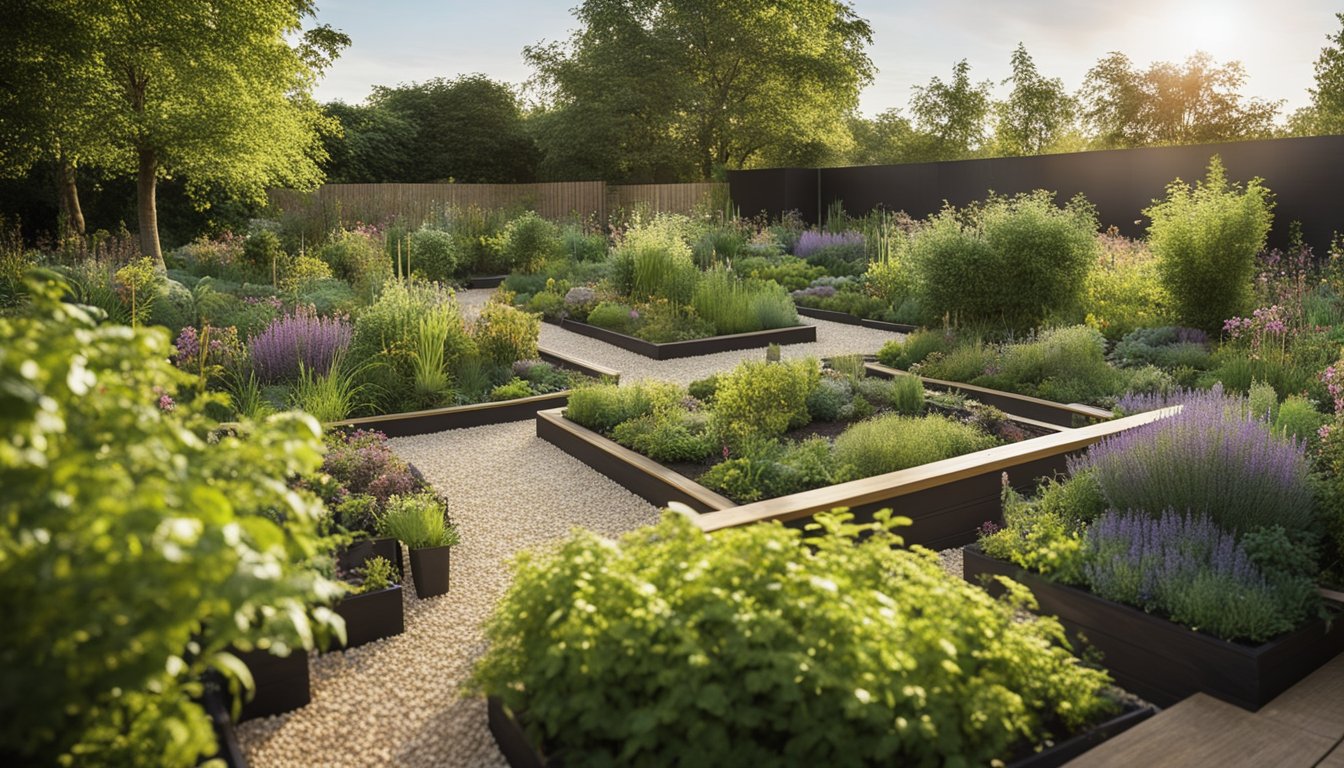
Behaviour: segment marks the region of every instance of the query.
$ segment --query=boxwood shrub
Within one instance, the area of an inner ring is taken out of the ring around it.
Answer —
[[[567,766],[654,765],[980,765],[1006,758],[1096,719],[1112,706],[1103,694],[1106,673],[1084,667],[1062,646],[1064,635],[1057,621],[1018,612],[1033,600],[1025,589],[1008,581],[1010,597],[996,602],[986,592],[946,573],[933,552],[900,548],[891,528],[904,521],[881,514],[873,525],[852,525],[847,514],[818,516],[815,537],[773,523],[704,534],[688,519],[669,511],[659,524],[631,532],[615,542],[578,530],[557,547],[518,556],[512,585],[487,625],[491,648],[475,669],[472,685],[517,713],[531,739]]]

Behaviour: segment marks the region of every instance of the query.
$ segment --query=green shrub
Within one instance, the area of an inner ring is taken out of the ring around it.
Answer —
[[[809,265],[806,261],[790,256],[772,261],[763,257],[741,257],[733,261],[732,266],[733,270],[740,275],[766,281],[772,280],[790,291],[805,289],[816,279],[824,276],[826,272],[823,267]]]
[[[561,241],[558,226],[529,210],[510,221],[505,227],[501,235],[499,250],[507,270],[529,272],[537,270],[549,259],[561,253]]]
[[[600,233],[588,233],[582,228],[575,225],[568,225],[561,231],[559,251],[575,262],[600,262],[605,260],[608,254],[608,246],[606,237]]]
[[[423,225],[411,234],[408,243],[410,248],[402,253],[403,271],[419,273],[431,281],[446,282],[459,272],[461,265],[458,242],[450,233]],[[405,264],[410,264],[407,271]]]
[[[455,318],[447,305],[440,305],[428,309],[419,319],[412,354],[412,370],[414,387],[418,403],[426,407],[435,407],[441,405],[452,396],[451,376],[445,360],[449,338],[452,333]]]
[[[710,337],[716,334],[713,324],[699,317],[693,308],[684,307],[666,299],[656,298],[636,306],[632,322],[633,328],[632,335],[650,342],[662,343]]]
[[[372,533],[376,531],[376,517],[378,509],[378,501],[376,497],[366,493],[354,493],[347,496],[336,505],[335,512],[335,519],[338,525],[348,531]]]
[[[394,585],[397,581],[394,566],[387,558],[379,556],[366,559],[360,571],[361,582],[357,593],[364,594],[384,590]]]
[[[960,340],[945,352],[930,353],[923,361],[910,367],[910,372],[920,375],[944,380],[970,383],[980,378],[997,360],[996,349],[974,338]]]
[[[446,507],[442,500],[431,491],[423,491],[411,494],[394,495],[389,498],[382,514],[378,520],[379,535],[398,539],[410,549],[419,549],[457,545],[461,540],[456,526],[448,521]]]
[[[702,460],[710,455],[715,447],[713,442],[703,428],[702,422],[696,430],[689,414],[677,410],[665,413],[651,414],[625,421],[617,425],[613,431],[613,440],[660,462],[693,462]]]
[[[824,372],[817,387],[808,395],[807,406],[811,419],[815,421],[832,422],[853,418],[855,395],[853,384],[849,378]]]
[[[1156,257],[1144,242],[1131,240],[1112,232],[1099,236],[1100,253],[1096,262],[1084,279],[1085,322],[1099,330],[1110,340],[1118,339],[1139,329],[1168,324],[1171,317],[1170,300],[1162,283]]]
[[[492,401],[504,401],[528,397],[534,394],[531,385],[523,379],[515,377],[509,381],[492,389],[489,396]]]
[[[273,231],[262,229],[250,234],[243,243],[242,258],[248,274],[257,279],[272,283],[285,268],[288,257],[281,245],[278,235]]]
[[[289,294],[297,294],[310,284],[319,281],[332,280],[333,272],[327,263],[318,258],[304,254],[300,255],[289,262],[280,280],[280,287]]]
[[[1081,584],[1085,582],[1084,573],[1085,558],[1083,529],[1072,517],[1069,510],[1037,500],[1026,500],[1005,482],[1003,490],[1003,528],[983,536],[978,542],[986,555],[1006,561],[1067,584]],[[1051,479],[1046,481],[1042,494],[1058,494],[1057,489],[1068,483]]]
[[[193,294],[182,283],[172,280],[163,280],[158,287],[158,294],[153,300],[148,316],[148,323],[167,327],[173,337],[185,327],[196,324],[197,314]]]
[[[688,387],[688,393],[693,397],[703,402],[707,403],[711,402],[715,398],[719,382],[719,378],[718,374],[712,374],[705,378],[693,381]]]
[[[1159,326],[1136,329],[1128,333],[1116,344],[1110,355],[1117,365],[1129,367],[1152,365],[1166,369],[1187,368],[1202,370],[1209,367],[1211,360],[1206,338],[1202,331],[1171,326]]]
[[[688,520],[668,512],[660,524],[624,535],[615,545],[593,533],[578,530],[556,548],[525,554],[516,562],[513,583],[488,623],[489,651],[477,665],[472,685],[525,717],[529,739],[577,766],[622,764],[707,765],[797,764],[831,766],[985,764],[1064,732],[1045,732],[1061,717],[1064,729],[1080,727],[1111,709],[1102,696],[1106,675],[1080,665],[1061,644],[1058,621],[1018,612],[1032,600],[1020,586],[1003,602],[942,570],[934,553],[894,548],[885,514],[877,526],[848,526],[848,516],[820,516],[823,534],[803,540],[801,532],[774,523],[730,529],[707,536]]]
[[[1051,193],[1041,191],[1011,198],[993,197],[960,213],[948,207],[911,235],[910,260],[918,275],[917,286],[924,306],[937,318],[947,314],[964,323],[979,323],[1023,331],[1039,326],[1045,318],[1074,311],[1081,303],[1084,278],[1096,259],[1096,218],[1092,207],[1079,196],[1062,208],[1055,205]]]
[[[915,415],[923,412],[924,406],[924,389],[922,381],[914,376],[897,376],[892,381],[889,404],[895,412],[908,415]]]
[[[299,370],[298,379],[290,393],[290,404],[295,408],[310,414],[320,422],[326,423],[344,420],[370,403],[366,393],[368,386],[361,377],[363,367],[352,364],[343,351],[335,354],[327,371],[323,373],[307,368],[301,360],[298,364]]]
[[[336,314],[354,314],[361,304],[353,290],[348,284],[341,280],[330,278],[310,281],[302,285],[296,295],[297,304],[312,306],[318,315],[326,316]]]
[[[697,315],[712,324],[716,334],[724,335],[787,327],[799,324],[796,308],[788,292],[776,283],[738,279],[733,272],[725,269],[713,269],[704,276],[695,289],[691,301]]]
[[[677,305],[688,304],[701,274],[693,261],[691,249],[685,243],[683,232],[687,225],[684,217],[662,214],[646,222],[638,222],[628,231],[613,254],[613,281],[618,292],[640,301],[655,297],[667,299]]]
[[[571,393],[565,412],[565,418],[591,430],[606,433],[619,424],[651,413],[654,407],[653,396],[654,385],[641,383],[636,385],[623,387],[613,384],[600,384],[579,388]]]
[[[443,366],[449,370],[456,370],[463,360],[475,354],[475,346],[464,325],[453,294],[437,284],[393,281],[388,283],[376,301],[362,311],[356,320],[353,337],[346,358],[360,366],[360,380],[370,386],[380,405],[390,411],[401,411],[405,402],[415,400],[415,354],[421,318],[428,313],[442,310],[450,321],[443,354]],[[460,391],[467,391],[464,386],[459,386]]]
[[[1206,177],[1193,188],[1178,179],[1168,186],[1166,199],[1143,211],[1152,221],[1147,233],[1151,249],[1158,256],[1160,276],[1181,323],[1210,331],[1220,330],[1225,320],[1243,314],[1250,306],[1256,254],[1263,248],[1272,220],[1273,196],[1257,177],[1243,187],[1228,182],[1221,160],[1216,155],[1211,159]]]
[[[895,414],[888,414],[854,425],[836,438],[834,445],[837,458],[842,463],[851,465],[864,477],[879,475],[989,448],[996,444],[996,440],[973,427],[936,414],[916,418]]]
[[[217,751],[210,720],[198,702],[201,676],[214,667],[236,680],[239,666],[227,648],[268,648],[279,655],[320,644],[329,632],[324,612],[311,621],[308,608],[340,590],[311,566],[311,555],[331,545],[318,535],[324,507],[310,492],[289,487],[287,479],[316,472],[323,458],[318,424],[301,414],[281,414],[209,440],[219,424],[204,414],[217,395],[180,399],[191,378],[170,365],[171,344],[163,329],[98,324],[85,311],[59,301],[66,290],[47,273],[27,280],[28,303],[19,312],[0,316],[0,393],[0,477],[6,522],[0,529],[0,588],[8,616],[0,626],[0,711],[0,750],[15,764],[194,766]]]
[[[622,333],[629,333],[632,319],[633,308],[625,304],[604,301],[596,305],[590,312],[587,319],[588,323],[593,325]]]
[[[712,417],[716,432],[728,445],[735,445],[752,436],[776,437],[790,429],[808,423],[809,417],[807,406],[808,397],[819,382],[821,370],[814,359],[803,359],[776,363],[748,361],[740,364],[731,372],[720,377],[715,397]]]
[[[878,361],[884,365],[905,370],[912,365],[923,362],[933,352],[945,352],[952,347],[953,338],[949,333],[939,330],[920,330],[907,335],[904,339],[894,339],[884,344],[878,353]]]
[[[481,311],[472,329],[472,337],[479,353],[485,361],[498,366],[508,366],[519,360],[529,360],[537,357],[537,347],[540,330],[540,320],[538,316],[499,302],[490,302]]]
[[[1034,341],[1005,345],[996,365],[997,371],[969,382],[1066,403],[1077,402],[1099,402],[1120,395],[1126,387],[1126,376],[1105,361],[1105,341],[1100,332],[1086,326],[1074,326],[1044,331]]]
[[[1300,395],[1290,395],[1279,406],[1273,429],[1277,435],[1295,438],[1313,447],[1318,439],[1318,431],[1330,420],[1327,416],[1319,412],[1310,400]]]

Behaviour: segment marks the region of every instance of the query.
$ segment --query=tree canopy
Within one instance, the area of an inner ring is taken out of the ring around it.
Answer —
[[[837,133],[846,134],[846,118],[855,108],[860,89],[872,78],[873,66],[866,53],[872,29],[847,3],[830,0],[711,2],[707,0],[586,0],[576,11],[580,27],[567,43],[538,44],[525,49],[525,57],[537,69],[533,83],[546,109],[537,131],[547,169],[635,180],[710,177],[718,170],[797,154],[800,147],[828,147]]]
[[[954,66],[952,80],[947,84],[935,75],[926,86],[915,86],[911,106],[917,126],[927,142],[927,149],[921,152],[925,160],[954,160],[972,156],[984,146],[988,116],[991,109],[990,82],[971,83],[969,63],[964,58]]]
[[[1012,75],[1003,82],[1013,86],[1008,98],[995,104],[995,149],[997,154],[1011,156],[1040,154],[1058,145],[1072,127],[1077,106],[1059,78],[1047,78],[1040,74],[1023,44],[1019,43],[1011,58]]]

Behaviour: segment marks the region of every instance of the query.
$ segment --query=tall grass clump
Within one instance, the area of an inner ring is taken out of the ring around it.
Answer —
[[[797,309],[787,291],[772,281],[742,280],[729,270],[716,268],[709,271],[695,288],[691,303],[699,317],[713,324],[718,335],[742,333],[797,325]]]
[[[297,381],[291,393],[291,405],[310,414],[319,421],[325,423],[343,420],[350,417],[358,409],[367,405],[364,395],[367,387],[359,381],[362,365],[347,365],[344,353],[338,353],[331,362],[325,374],[300,363]]]
[[[879,475],[988,448],[996,444],[995,438],[971,426],[937,414],[915,418],[898,414],[888,414],[854,425],[837,437],[834,447],[838,463],[851,465],[865,477]]]
[[[1062,207],[1056,205],[1050,192],[1038,191],[1013,197],[994,197],[960,211],[947,207],[911,235],[910,257],[917,272],[917,289],[926,312],[935,317],[949,316],[956,322],[1002,327],[1014,331],[1025,331],[1040,325],[1046,318],[1074,312],[1081,304],[1084,277],[1095,261],[1097,223],[1094,208],[1079,195]]]
[[[646,221],[636,220],[614,252],[613,279],[619,293],[632,296],[641,301],[656,297],[666,299],[680,305],[688,304],[701,275],[683,235],[689,225],[685,217],[663,214]]]
[[[397,539],[412,549],[417,549],[457,545],[460,541],[460,535],[455,525],[447,520],[446,506],[440,498],[430,491],[422,491],[417,493],[393,495],[387,500],[386,508],[376,522],[379,535]]]
[[[1310,465],[1301,442],[1276,436],[1273,426],[1252,412],[1243,398],[1224,396],[1220,387],[1210,393],[1188,397],[1179,413],[1107,438],[1069,462],[1070,473],[1092,472],[1111,509],[1145,512],[1156,517],[1168,508],[1210,515],[1221,528],[1241,534],[1262,527],[1280,525],[1290,531],[1308,531],[1313,524],[1313,498],[1309,482]]]
[[[321,317],[310,311],[300,309],[275,319],[260,333],[249,341],[249,350],[253,368],[263,383],[275,383],[290,380],[299,375],[300,366],[311,374],[324,375],[331,367],[337,356],[349,346],[353,337],[353,327],[347,319],[342,317]]]
[[[1256,268],[1256,256],[1264,246],[1272,221],[1273,195],[1257,177],[1243,186],[1229,182],[1221,159],[1215,155],[1210,161],[1205,179],[1192,187],[1178,179],[1168,185],[1166,198],[1143,212],[1153,220],[1148,230],[1149,245],[1158,257],[1160,277],[1181,323],[1209,331],[1219,330],[1226,319],[1246,313],[1253,298],[1252,281]]]
[[[442,306],[428,312],[420,318],[413,357],[413,371],[415,391],[423,404],[434,405],[447,400],[451,393],[451,377],[446,365],[445,352],[451,329],[451,314]]]

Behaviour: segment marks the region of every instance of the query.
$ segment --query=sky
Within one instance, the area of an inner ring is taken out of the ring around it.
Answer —
[[[1248,75],[1243,94],[1285,102],[1284,114],[1308,103],[1315,58],[1341,25],[1334,15],[1344,10],[1341,0],[960,0],[893,1],[851,0],[852,8],[872,25],[873,41],[868,52],[878,72],[860,97],[860,111],[869,116],[908,104],[912,86],[926,84],[934,75],[949,81],[954,63],[967,58],[974,81],[993,80],[997,95],[1005,94],[1011,52],[1021,41],[1044,76],[1061,78],[1071,92],[1080,86],[1087,70],[1109,51],[1121,51],[1142,69],[1154,61],[1180,62],[1197,50],[1207,51],[1218,61],[1241,60]],[[353,41],[316,90],[318,99],[360,103],[375,85],[392,85],[479,72],[497,80],[519,85],[533,74],[521,55],[525,46],[568,39],[576,25],[571,10],[579,0],[378,0],[318,0],[317,20],[348,33]]]

